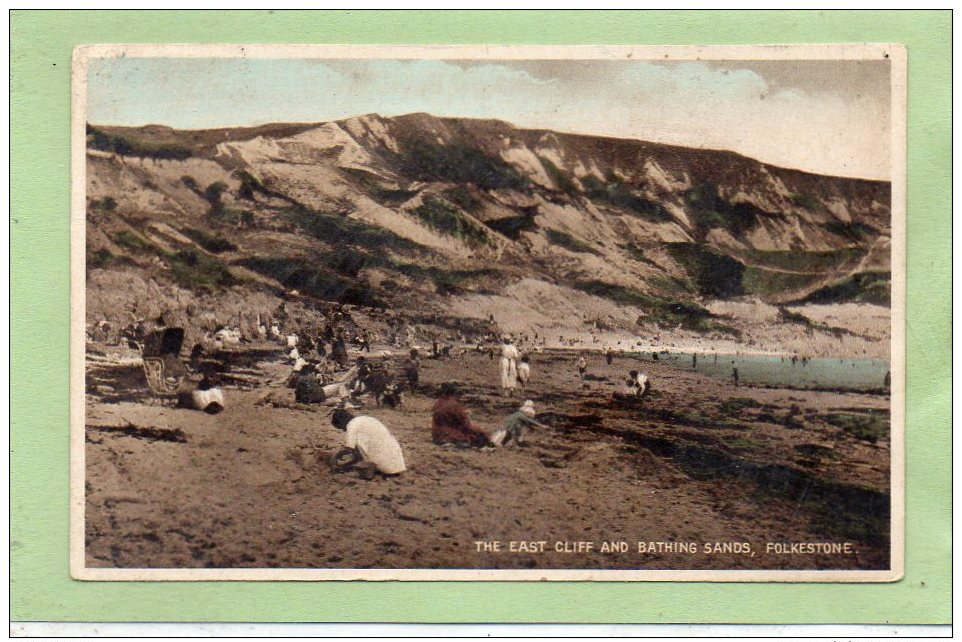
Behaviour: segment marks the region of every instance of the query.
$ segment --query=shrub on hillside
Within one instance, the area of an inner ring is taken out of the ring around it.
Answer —
[[[593,295],[608,299],[624,305],[630,305],[645,311],[646,315],[644,321],[675,325],[680,325],[688,329],[700,332],[718,332],[736,335],[741,334],[738,330],[716,320],[715,316],[708,310],[695,302],[672,300],[646,294],[626,287],[598,281],[587,281],[575,284],[576,288]]]
[[[90,202],[90,205],[93,209],[101,211],[114,211],[117,207],[117,201],[111,196],[107,196],[101,199],[95,199]]]
[[[695,243],[672,243],[667,245],[668,252],[686,271],[696,286],[700,294],[707,296],[716,296],[722,298],[744,294],[743,277],[746,268],[736,260]]]
[[[198,229],[190,228],[184,228],[182,231],[184,235],[197,243],[203,248],[208,251],[217,254],[228,251],[232,251],[237,249],[236,245],[226,239],[221,238]]]
[[[573,252],[582,253],[599,254],[599,252],[585,242],[581,241],[562,231],[551,229],[545,231],[547,238],[550,243],[557,245]]]
[[[482,189],[526,189],[529,184],[526,178],[513,167],[498,157],[489,156],[481,150],[456,138],[446,144],[437,144],[424,141],[416,141],[409,144],[401,157],[405,172],[417,180],[472,184]]]
[[[424,200],[421,206],[414,209],[412,213],[422,220],[430,227],[439,232],[456,238],[464,242],[471,247],[476,247],[490,244],[490,239],[484,230],[466,217],[461,211],[439,198],[429,195]]]
[[[191,157],[192,153],[189,148],[174,144],[167,144],[153,143],[122,135],[112,135],[94,127],[87,125],[87,145],[94,149],[115,153],[122,156],[145,157],[160,160],[183,160]]]

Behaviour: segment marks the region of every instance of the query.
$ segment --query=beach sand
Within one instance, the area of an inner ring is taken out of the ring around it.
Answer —
[[[609,367],[599,353],[588,354],[590,381],[578,380],[575,352],[550,351],[533,355],[530,388],[507,399],[497,388],[497,360],[472,352],[458,358],[423,360],[421,392],[406,394],[400,409],[368,407],[362,411],[383,420],[401,443],[409,470],[398,476],[364,481],[352,472],[333,474],[326,465],[327,455],[341,445],[343,434],[330,426],[330,408],[298,406],[281,383],[289,371],[279,346],[238,348],[229,368],[226,411],[216,416],[152,403],[136,359],[88,361],[86,448],[86,560],[89,567],[211,568],[261,567],[332,568],[888,569],[890,443],[887,432],[872,443],[825,420],[827,413],[888,416],[888,395],[741,387],[661,363],[644,363],[654,389],[639,407],[622,407],[611,402],[633,360],[619,355]],[[435,446],[430,439],[430,412],[441,382],[460,382],[462,398],[474,421],[492,431],[527,397],[533,400],[547,429],[532,430],[527,447],[479,451]],[[768,542],[849,542],[852,554],[776,555],[765,552]],[[548,541],[545,553],[478,553],[476,541]],[[637,542],[692,542],[698,552],[639,553]],[[754,554],[704,552],[704,543],[745,542]],[[555,552],[555,542],[594,541],[591,553]],[[601,541],[627,541],[629,553],[599,553]]]

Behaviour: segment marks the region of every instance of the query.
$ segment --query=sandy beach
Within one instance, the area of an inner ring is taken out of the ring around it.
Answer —
[[[611,401],[635,361],[619,354],[609,367],[599,353],[589,353],[588,381],[578,380],[573,350],[534,353],[529,389],[509,399],[497,388],[497,360],[478,353],[422,361],[422,387],[395,409],[368,404],[364,411],[384,422],[400,442],[408,468],[404,474],[365,481],[352,472],[333,474],[325,461],[341,444],[344,436],[330,425],[330,408],[294,404],[292,391],[280,385],[291,369],[278,345],[240,345],[218,356],[225,363],[227,408],[217,416],[152,402],[135,353],[97,357],[106,348],[88,344],[86,446],[86,560],[89,567],[212,568],[311,568],[888,569],[890,444],[887,395],[733,385],[664,363],[643,363],[654,390],[639,406],[626,407]],[[458,382],[464,403],[476,423],[492,431],[527,397],[533,400],[547,429],[532,430],[527,447],[479,450],[434,446],[430,434],[431,407],[443,382]],[[772,552],[772,543],[847,542],[846,554],[792,554]],[[546,541],[545,551],[484,552],[477,541]],[[625,542],[631,551],[599,552],[604,541]],[[566,551],[564,542],[594,542],[592,551]]]

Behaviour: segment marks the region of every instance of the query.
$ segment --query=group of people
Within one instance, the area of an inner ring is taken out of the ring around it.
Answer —
[[[305,360],[298,356],[293,365],[293,370],[286,383],[294,392],[295,402],[305,404],[319,404],[342,407],[354,404],[361,395],[370,395],[379,407],[383,402],[393,407],[400,406],[402,390],[406,387],[392,379],[383,364],[369,361],[364,355],[358,355],[353,365],[346,369],[340,368],[336,363],[329,360]],[[414,391],[418,389],[420,374],[420,360],[416,349],[412,349],[409,358],[404,361],[402,373],[407,390]]]
[[[431,437],[435,445],[468,448],[490,448],[526,445],[525,434],[530,427],[547,427],[535,419],[536,413],[533,401],[527,400],[515,411],[506,417],[502,426],[493,431],[488,431],[473,423],[458,396],[457,387],[446,383],[432,410]],[[331,467],[336,473],[354,469],[362,479],[371,479],[378,473],[385,475],[397,475],[407,470],[401,445],[382,421],[370,416],[353,414],[349,409],[339,408],[333,412],[331,422],[334,427],[345,432],[344,445],[331,455]]]
[[[435,402],[432,412],[432,441],[439,446],[449,444],[457,446],[483,448],[513,445],[524,446],[526,442],[524,437],[527,427],[546,427],[535,419],[536,413],[533,400],[527,400],[515,411],[505,418],[503,426],[493,431],[487,431],[473,423],[459,398],[456,386],[449,384],[442,388],[441,397]]]

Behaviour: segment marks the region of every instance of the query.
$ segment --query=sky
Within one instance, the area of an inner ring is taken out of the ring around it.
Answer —
[[[826,174],[890,180],[891,123],[888,61],[689,61],[567,60],[563,61],[443,60],[346,60],[222,58],[92,58],[88,70],[87,122],[100,125],[161,125],[191,129],[255,125],[274,122],[323,122],[371,113],[392,116],[415,112],[471,118],[496,118],[524,127],[647,140],[688,146],[730,150],[775,165]]]

